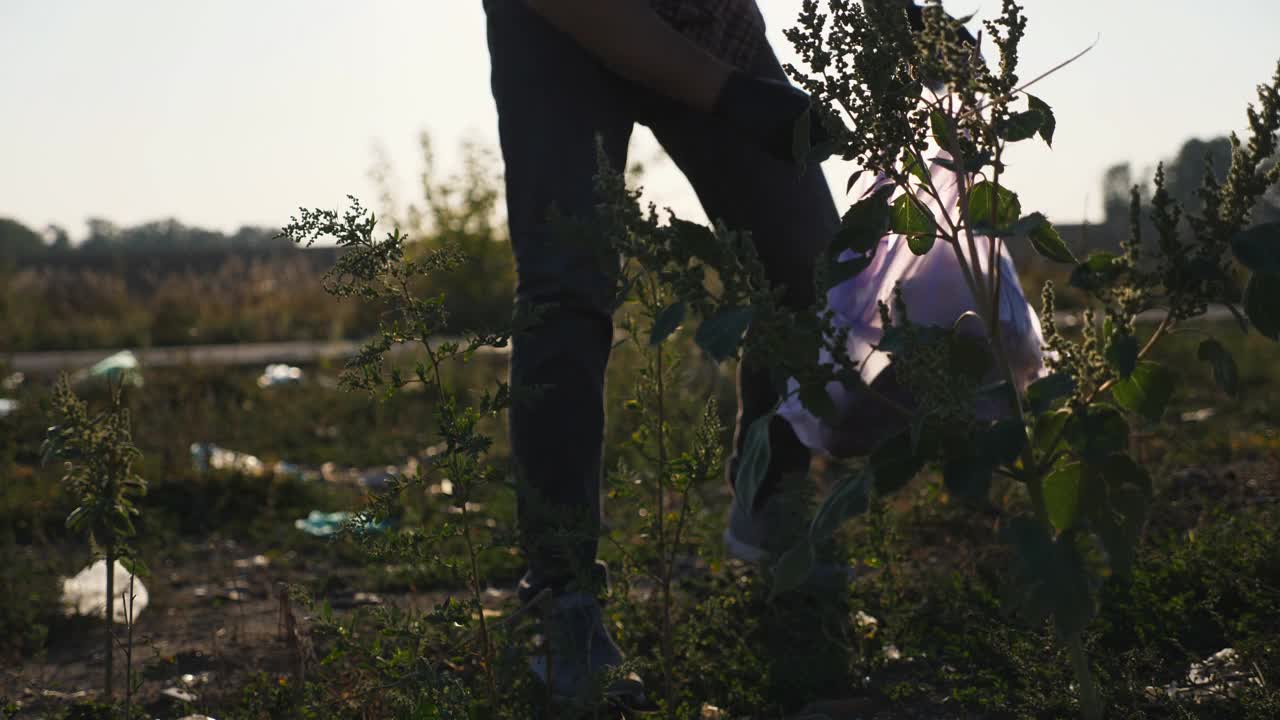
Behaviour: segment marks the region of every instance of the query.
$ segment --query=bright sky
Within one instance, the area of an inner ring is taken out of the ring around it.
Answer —
[[[375,203],[368,172],[377,146],[385,147],[396,170],[402,198],[413,198],[419,165],[416,138],[421,129],[433,134],[443,167],[450,170],[465,137],[496,144],[496,118],[489,91],[483,12],[479,0],[111,0],[0,0],[0,213],[38,228],[53,221],[82,236],[86,217],[100,216],[124,225],[173,216],[189,224],[231,230],[245,223],[279,227],[299,205],[337,207],[348,192]],[[1244,106],[1280,60],[1280,2],[1250,0],[1024,0],[1030,24],[1022,60],[1025,78],[1052,66],[1101,37],[1098,47],[1078,63],[1042,83],[1036,91],[1058,111],[1057,142],[1052,152],[1039,143],[1018,147],[1008,180],[1023,196],[1023,208],[1041,210],[1063,223],[1100,215],[1100,173],[1114,162],[1131,161],[1140,168],[1173,154],[1187,137],[1209,137],[1245,126]],[[695,198],[670,164],[652,169],[645,183],[653,198],[688,217],[700,217]],[[781,31],[793,22],[801,0],[760,0],[779,54],[792,57]],[[947,0],[951,12],[989,16],[999,10],[999,0]],[[632,158],[649,160],[656,146],[647,133],[639,132]],[[831,167],[828,173],[843,194],[844,169]]]

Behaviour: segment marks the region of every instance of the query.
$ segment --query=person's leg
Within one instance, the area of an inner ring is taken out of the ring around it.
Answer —
[[[709,217],[736,230],[749,230],[772,284],[785,286],[784,303],[795,310],[804,310],[815,300],[813,276],[816,260],[839,228],[839,219],[828,185],[818,165],[810,165],[804,173],[757,148],[715,119],[650,97],[639,110],[639,120],[647,125],[690,181]],[[746,357],[738,368],[739,411],[735,431],[735,454],[728,466],[730,484],[748,427],[775,406],[778,396],[770,379],[766,358]],[[807,472],[811,454],[784,419],[775,417],[770,427],[771,460],[764,483],[757,495],[757,508],[776,492],[785,477]],[[787,77],[768,46],[758,55],[750,72],[780,80]]]
[[[601,459],[604,421],[603,390],[606,364],[612,340],[611,307],[614,287],[609,264],[616,270],[617,259],[601,252],[602,239],[587,232],[567,237],[553,215],[584,227],[594,218],[598,137],[612,166],[622,168],[633,123],[620,97],[616,78],[519,0],[488,0],[486,4],[493,93],[497,104],[511,238],[517,262],[517,315],[538,318],[513,339],[510,378],[516,401],[510,411],[510,432],[517,478],[520,534],[530,569],[519,590],[525,602],[547,587],[558,593],[578,580],[600,583],[604,568],[595,564],[600,526]],[[539,388],[533,399],[520,398],[519,393]]]
[[[598,598],[606,586],[604,566],[596,561],[601,515],[600,499],[605,371],[612,340],[612,310],[618,262],[591,227],[595,213],[595,181],[600,146],[612,167],[623,168],[633,123],[620,100],[616,79],[566,37],[528,9],[523,0],[486,0],[493,92],[498,109],[511,239],[517,265],[516,316],[510,372],[513,404],[509,412],[511,444],[516,475],[519,531],[529,568],[517,592],[524,604],[538,598],[544,647],[528,661],[558,701],[586,701],[600,674],[620,666],[624,657],[605,626]],[[611,701],[625,705],[644,701],[643,683],[632,673],[604,688]]]

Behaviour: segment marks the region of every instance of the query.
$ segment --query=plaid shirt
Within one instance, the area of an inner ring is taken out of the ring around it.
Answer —
[[[677,30],[720,59],[741,69],[748,69],[766,43],[764,20],[754,0],[649,0],[653,9]]]

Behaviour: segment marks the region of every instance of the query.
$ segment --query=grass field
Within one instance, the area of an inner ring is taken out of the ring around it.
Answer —
[[[414,678],[415,662],[448,669],[460,695],[478,694],[484,683],[473,654],[434,643],[429,621],[463,585],[459,542],[439,547],[440,562],[408,564],[373,559],[352,540],[313,538],[293,526],[311,511],[358,510],[367,490],[341,470],[402,466],[413,456],[435,487],[405,496],[396,531],[430,530],[458,517],[428,457],[435,431],[429,398],[408,392],[382,404],[335,388],[336,368],[315,366],[295,385],[259,388],[256,369],[200,368],[155,369],[127,397],[151,492],[143,499],[138,542],[151,601],[134,628],[133,666],[139,680],[134,717],[177,718],[195,711],[217,718],[412,717],[385,683],[397,671]],[[843,529],[838,549],[862,569],[862,578],[842,597],[783,596],[773,602],[752,569],[725,559],[718,538],[730,493],[721,480],[692,491],[688,539],[676,558],[674,681],[680,717],[771,718],[806,708],[835,717],[1069,717],[1075,713],[1069,663],[1051,641],[1051,631],[1006,615],[999,601],[1007,580],[997,517],[1026,503],[1017,487],[996,487],[989,512],[978,512],[947,496],[931,472]],[[1186,379],[1165,423],[1138,440],[1156,482],[1156,501],[1134,578],[1106,582],[1102,615],[1089,627],[1088,644],[1114,717],[1276,717],[1280,712],[1277,614],[1280,610],[1280,433],[1280,390],[1266,379],[1280,364],[1276,345],[1223,328],[1241,365],[1242,396],[1234,402],[1214,395],[1195,356],[1196,332],[1168,344],[1164,355]],[[89,563],[91,550],[62,524],[74,503],[58,482],[59,468],[40,465],[39,448],[49,421],[50,378],[31,377],[15,390],[20,409],[0,420],[0,658],[0,717],[115,717],[95,703],[101,683],[102,622],[60,613],[60,581]],[[652,685],[662,675],[657,597],[648,519],[654,500],[642,474],[609,472],[605,555],[614,577],[608,613],[617,637]],[[480,555],[486,614],[494,620],[512,612],[521,559],[513,545],[514,501],[508,486],[490,485],[467,506],[495,546]],[[624,348],[615,358],[610,382],[606,467],[641,467],[632,399],[639,358]],[[472,710],[483,716],[536,716],[543,704],[519,661],[524,635],[513,626],[498,634],[505,710]],[[195,470],[190,446],[205,442],[313,470],[303,476]],[[726,428],[733,405],[729,376],[698,360],[691,347],[682,376],[692,399],[712,387]],[[1236,659],[1212,687],[1190,688],[1189,668],[1228,647]],[[452,371],[462,387],[478,387],[503,375],[505,359],[493,355]],[[503,428],[494,426],[496,464],[506,464]],[[103,387],[80,387],[92,406],[106,403]],[[693,417],[701,408],[689,400],[675,417]],[[300,628],[287,633],[285,614]]]

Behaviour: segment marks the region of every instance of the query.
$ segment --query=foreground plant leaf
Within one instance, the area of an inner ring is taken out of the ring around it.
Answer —
[[[1233,357],[1217,340],[1211,338],[1202,342],[1198,349],[1198,358],[1202,361],[1210,364],[1215,381],[1228,395],[1237,396],[1239,388],[1239,375],[1237,366]]]
[[[1152,421],[1159,421],[1173,392],[1174,386],[1174,378],[1171,372],[1163,366],[1150,361],[1143,361],[1134,370],[1129,378],[1118,381],[1112,389],[1112,394],[1118,404],[1125,409],[1138,414]]]
[[[1241,232],[1232,239],[1232,249],[1237,259],[1244,265],[1254,272],[1280,275],[1280,222],[1273,222],[1257,226]]]
[[[800,587],[807,580],[815,565],[815,547],[807,537],[798,544],[783,554],[773,568],[772,581],[770,591],[770,600]]]
[[[721,362],[737,354],[740,343],[754,316],[753,307],[730,307],[705,320],[699,328],[695,336],[695,341],[715,362]]]
[[[769,439],[769,426],[774,416],[770,413],[756,419],[749,427],[738,466],[734,484],[734,492],[735,502],[739,502],[744,510],[750,512],[754,507],[756,495],[763,482],[771,457],[771,449]]]
[[[999,230],[1007,228],[1017,222],[1021,215],[1021,206],[1017,195],[1005,187],[996,185],[988,181],[984,181],[972,186],[969,195],[970,222],[975,226],[989,227]]]
[[[1250,322],[1262,335],[1274,341],[1280,341],[1280,275],[1255,272],[1250,278],[1244,294],[1244,308]]]
[[[687,312],[687,302],[677,302],[666,308],[655,318],[654,324],[650,335],[649,344],[655,346],[662,344],[680,325],[685,319]]]

